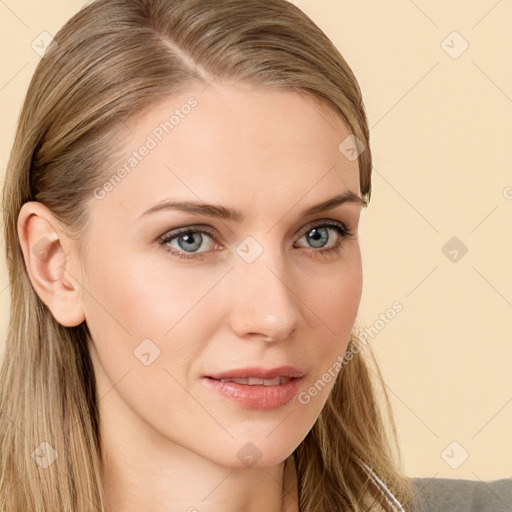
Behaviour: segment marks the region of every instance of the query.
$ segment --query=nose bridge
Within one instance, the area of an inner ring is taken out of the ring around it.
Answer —
[[[248,241],[249,251],[244,253],[239,251],[247,248],[242,242],[238,248],[240,258],[236,261],[233,279],[236,287],[235,298],[231,317],[232,329],[238,336],[257,335],[264,337],[269,341],[277,341],[287,337],[297,328],[300,312],[297,307],[297,298],[293,291],[293,287],[286,269],[286,264],[280,250],[262,250],[254,260],[246,259],[245,255],[253,251],[252,258],[256,249],[254,242]]]

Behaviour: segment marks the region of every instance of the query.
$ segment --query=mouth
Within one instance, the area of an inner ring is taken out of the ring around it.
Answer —
[[[247,382],[239,382],[245,384],[276,385],[276,378],[283,379],[299,378],[303,377],[305,373],[299,369],[293,366],[282,366],[272,368],[250,367],[228,370],[226,371],[213,373],[207,376],[215,380],[227,380],[231,381],[242,380],[247,380]],[[273,383],[266,384],[262,381],[273,381]]]
[[[203,380],[208,388],[217,394],[232,401],[237,405],[247,409],[253,409],[264,410],[280,408],[292,401],[296,396],[303,381],[304,372],[294,367],[288,366],[271,369],[253,368],[238,369],[206,376]]]
[[[283,384],[289,381],[293,377],[279,377],[279,376],[272,379],[266,379],[254,377],[242,378],[233,378],[213,379],[222,382],[232,382],[238,384],[253,386],[255,385],[272,386]]]

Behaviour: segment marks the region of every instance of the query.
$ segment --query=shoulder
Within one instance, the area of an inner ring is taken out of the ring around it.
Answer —
[[[418,502],[416,512],[510,512],[512,505],[512,479],[488,480],[490,481],[440,478],[413,478],[412,482],[415,489]]]

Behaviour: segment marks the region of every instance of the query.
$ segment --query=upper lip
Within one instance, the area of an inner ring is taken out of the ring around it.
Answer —
[[[282,377],[299,378],[304,376],[304,372],[297,368],[292,366],[282,366],[278,367],[265,369],[261,367],[250,367],[228,370],[207,375],[207,377],[218,380],[228,378],[247,378],[252,377],[264,379],[272,379],[278,377]]]

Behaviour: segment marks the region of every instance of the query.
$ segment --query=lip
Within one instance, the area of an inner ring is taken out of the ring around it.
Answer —
[[[261,410],[268,410],[280,408],[293,400],[296,396],[300,388],[303,381],[303,377],[291,378],[286,382],[280,384],[267,386],[263,385],[254,385],[240,384],[232,382],[224,382],[207,377],[202,380],[208,388],[216,393],[233,401],[238,405],[246,409]]]
[[[236,369],[215,373],[202,379],[204,384],[215,393],[227,398],[244,408],[256,410],[269,410],[283,407],[295,398],[303,382],[304,372],[292,366],[282,366],[280,367],[267,369],[256,367]],[[249,378],[272,379],[282,377],[284,382],[273,385],[263,385],[257,384],[253,385],[230,382],[223,382],[219,379],[235,378]]]

